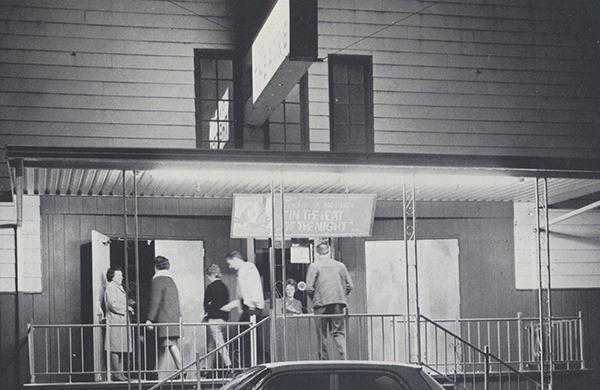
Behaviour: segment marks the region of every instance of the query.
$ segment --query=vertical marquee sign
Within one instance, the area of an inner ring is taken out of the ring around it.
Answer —
[[[249,55],[251,59],[252,95],[245,103],[244,121],[248,124],[261,126],[270,115],[272,111],[278,107],[316,59],[318,55],[317,10],[317,0],[277,0],[264,22],[253,42]]]
[[[290,238],[323,236],[328,237],[367,237],[371,235],[377,195],[367,194],[284,194],[284,210],[285,236]],[[231,229],[231,238],[272,238],[272,215],[271,198],[269,194],[234,194]],[[281,228],[280,207],[275,207],[275,236],[280,235]]]

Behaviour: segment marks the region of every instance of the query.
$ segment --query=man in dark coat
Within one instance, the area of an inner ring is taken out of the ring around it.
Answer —
[[[179,323],[181,315],[178,289],[169,271],[170,265],[169,260],[162,256],[155,257],[155,274],[151,280],[150,295],[150,301],[147,316],[147,324],[149,324],[149,329],[152,330],[152,323]],[[170,325],[168,326],[157,326],[158,337],[160,346],[168,348],[178,370],[182,368],[181,353],[178,344],[180,336],[179,325]]]

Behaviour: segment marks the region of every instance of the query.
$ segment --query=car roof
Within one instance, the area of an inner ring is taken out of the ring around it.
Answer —
[[[274,372],[282,372],[292,370],[331,369],[377,369],[390,370],[402,372],[421,370],[421,366],[410,364],[399,363],[380,361],[365,361],[353,360],[323,361],[317,360],[315,361],[304,361],[282,362],[261,364],[263,366],[270,369]]]

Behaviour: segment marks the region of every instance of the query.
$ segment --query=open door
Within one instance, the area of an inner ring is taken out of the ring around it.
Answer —
[[[99,325],[104,324],[104,318],[105,318],[103,297],[106,284],[106,273],[110,265],[110,238],[96,231],[92,230],[91,234],[92,240],[91,244],[92,254],[92,294],[93,316],[93,325]],[[103,329],[99,327],[94,327],[93,334],[93,344],[95,380],[100,381],[106,380],[105,376],[99,372],[106,372],[106,364],[104,348]]]
[[[459,256],[458,240],[454,239],[444,240],[417,240],[419,300],[421,313],[432,319],[460,319]],[[367,297],[367,313],[406,313],[406,269],[404,257],[404,242],[400,240],[387,240],[385,241],[369,241],[365,243]],[[409,360],[406,347],[406,323],[398,317],[395,322],[387,321],[371,329],[369,350],[371,359],[405,361]],[[432,346],[436,345],[436,340],[427,340],[431,348],[423,353],[435,354],[438,349]],[[455,324],[443,324],[455,331]],[[450,357],[454,355],[454,351],[447,351]],[[390,339],[395,339],[395,343],[389,343]],[[426,356],[432,360],[435,356]],[[439,348],[445,348],[440,344]]]

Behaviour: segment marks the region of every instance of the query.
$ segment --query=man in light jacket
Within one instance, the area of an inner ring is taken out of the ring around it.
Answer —
[[[329,244],[322,243],[317,246],[318,260],[309,266],[307,273],[307,293],[312,300],[315,315],[339,315],[344,314],[344,310],[347,306],[347,296],[354,287],[349,272],[344,264],[331,258]],[[327,345],[328,334],[330,330],[340,358],[346,360],[346,348],[345,321],[343,317],[321,317],[317,332],[319,347],[319,359],[328,361],[329,357]]]

